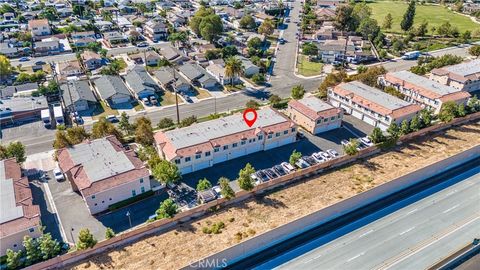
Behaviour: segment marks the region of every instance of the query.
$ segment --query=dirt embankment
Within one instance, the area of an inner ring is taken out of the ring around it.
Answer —
[[[256,234],[260,234],[311,213],[319,210],[346,198],[453,155],[480,144],[480,124],[473,124],[451,129],[396,148],[396,149],[355,163],[338,170],[305,180],[297,184],[270,194],[264,197],[250,200],[224,209],[198,220],[184,224],[171,231],[158,235],[148,237],[130,245],[101,254],[75,265],[72,269],[176,269],[245,240]],[[210,228],[218,222],[223,222],[225,227],[220,234],[207,234],[203,232],[204,228]]]

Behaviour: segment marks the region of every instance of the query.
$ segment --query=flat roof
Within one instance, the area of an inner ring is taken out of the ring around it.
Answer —
[[[117,152],[109,140],[101,139],[92,141],[89,143],[80,144],[68,149],[70,155],[75,165],[82,164],[83,167],[91,183],[104,179],[135,169],[135,167],[124,152]]]
[[[452,93],[460,91],[455,88],[442,84],[424,77],[413,73],[408,71],[400,71],[391,73],[394,76],[400,79],[410,83],[416,85],[425,89],[443,96]]]
[[[455,65],[449,66],[442,68],[452,73],[460,75],[465,77],[479,73],[480,73],[480,59],[476,59],[468,62],[462,63]]]
[[[257,119],[251,128],[245,123],[242,114],[237,114],[192,125],[188,127],[176,129],[165,132],[165,136],[170,139],[173,145],[176,149],[180,149],[199,144],[209,142],[210,140],[241,132],[262,127],[288,122],[289,121],[280,114],[269,107],[257,111]]]
[[[342,88],[368,100],[374,103],[384,107],[392,111],[411,105],[411,103],[405,101],[393,96],[373,87],[364,84],[358,81],[351,81],[353,82],[345,83],[340,85]]]
[[[299,100],[297,101],[304,105],[317,112],[318,112],[334,108],[333,106],[325,102],[314,96],[310,96]]]
[[[16,219],[20,218],[24,216],[23,207],[16,205],[15,194],[14,190],[13,179],[6,179],[6,176],[4,160],[1,160],[0,163],[0,223],[4,223]]]

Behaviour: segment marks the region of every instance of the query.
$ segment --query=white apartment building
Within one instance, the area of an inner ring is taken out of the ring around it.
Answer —
[[[393,72],[387,73],[384,77],[380,77],[379,81],[382,85],[395,87],[400,92],[405,95],[405,100],[414,103],[418,103],[423,107],[432,110],[435,114],[439,113],[444,102],[452,101],[458,104],[466,104],[470,95],[468,92],[454,88],[415,74],[408,71],[400,71],[398,72]]]
[[[404,120],[410,121],[422,109],[420,105],[410,103],[388,94],[378,89],[369,86],[357,81],[347,83],[343,83],[335,87],[328,90],[328,95],[329,101],[333,106],[342,108],[347,113],[373,126],[378,127],[384,131],[389,127],[392,122],[399,124]]]
[[[438,82],[455,88],[461,90],[469,92],[480,90],[480,59],[476,59],[471,61],[455,65],[432,70],[431,72],[430,79]]]
[[[207,168],[219,163],[260,151],[267,150],[285,145],[296,141],[297,127],[293,121],[271,108],[265,108],[257,111],[257,121],[250,127],[244,122],[242,114],[238,114],[197,124],[187,127],[164,132],[157,132],[155,135],[155,141],[156,147],[161,157],[176,164],[183,175],[184,174],[202,169]]]
[[[70,148],[63,148],[58,151],[59,166],[71,183],[74,190],[80,192],[91,214],[95,214],[107,210],[110,205],[138,195],[151,190],[149,176],[149,172],[142,162],[136,155],[134,150],[125,150],[120,142],[113,136],[112,136],[85,142],[74,146]]]

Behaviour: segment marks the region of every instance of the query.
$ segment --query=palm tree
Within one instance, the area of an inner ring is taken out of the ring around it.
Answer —
[[[234,77],[241,75],[244,73],[244,67],[242,61],[238,58],[233,56],[228,58],[225,64],[225,75],[226,77],[231,79],[231,83],[233,87],[234,84]]]

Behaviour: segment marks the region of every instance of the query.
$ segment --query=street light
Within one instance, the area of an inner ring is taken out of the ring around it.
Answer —
[[[127,211],[126,216],[128,217],[130,228],[132,228],[131,218],[130,217],[130,213],[131,212]]]

